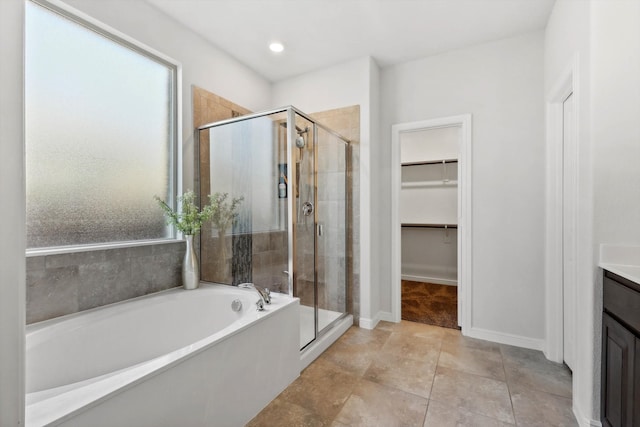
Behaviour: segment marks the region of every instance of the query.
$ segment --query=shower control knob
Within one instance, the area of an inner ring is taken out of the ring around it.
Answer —
[[[314,207],[312,203],[310,202],[304,202],[302,206],[302,212],[304,216],[308,216],[312,214],[314,209]]]

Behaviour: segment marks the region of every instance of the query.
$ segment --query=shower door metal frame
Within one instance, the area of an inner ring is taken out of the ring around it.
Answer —
[[[294,155],[293,144],[296,137],[295,130],[295,112],[291,107],[287,111],[287,173],[290,179],[296,185],[290,186],[287,201],[287,210],[288,212],[287,225],[289,232],[287,236],[289,256],[288,257],[288,267],[289,295],[294,296],[294,284],[297,273],[294,267],[296,264],[296,244],[295,240],[296,232],[296,227],[295,220],[297,213],[295,201],[295,194],[297,193],[299,184],[295,179],[297,172],[297,166],[294,160]],[[316,339],[314,332],[314,340]]]
[[[314,340],[310,344],[317,340],[321,331],[319,329],[319,323],[318,274],[318,161],[317,123],[312,120],[313,126],[313,171],[314,193],[314,207],[313,211],[314,219],[314,230],[313,234],[314,238]]]

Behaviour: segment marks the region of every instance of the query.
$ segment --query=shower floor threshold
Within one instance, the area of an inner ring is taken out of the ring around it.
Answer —
[[[314,307],[300,305],[300,346],[301,348],[312,341],[315,337],[314,312]],[[343,313],[322,309],[318,309],[318,330],[320,331],[340,317]]]

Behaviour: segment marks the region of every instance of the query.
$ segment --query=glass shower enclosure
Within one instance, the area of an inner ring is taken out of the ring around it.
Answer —
[[[275,292],[287,293],[300,299],[300,348],[304,349],[348,313],[347,240],[349,141],[295,108],[290,106],[275,110],[243,116],[202,126],[196,131],[197,157],[197,192],[202,205],[210,195],[224,199],[228,208],[235,201],[236,220],[229,222],[221,215],[205,225],[200,234],[201,280],[208,282],[234,285],[250,282]]]

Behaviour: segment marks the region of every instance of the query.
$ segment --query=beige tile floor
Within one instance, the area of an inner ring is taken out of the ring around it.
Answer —
[[[578,426],[571,410],[571,374],[566,366],[548,361],[540,352],[463,337],[459,331],[411,322],[403,321],[398,324],[381,322],[374,331],[353,327],[315,361],[284,391],[247,425],[253,427],[329,426],[333,427],[356,426],[370,427],[417,426],[441,427],[454,426]]]

